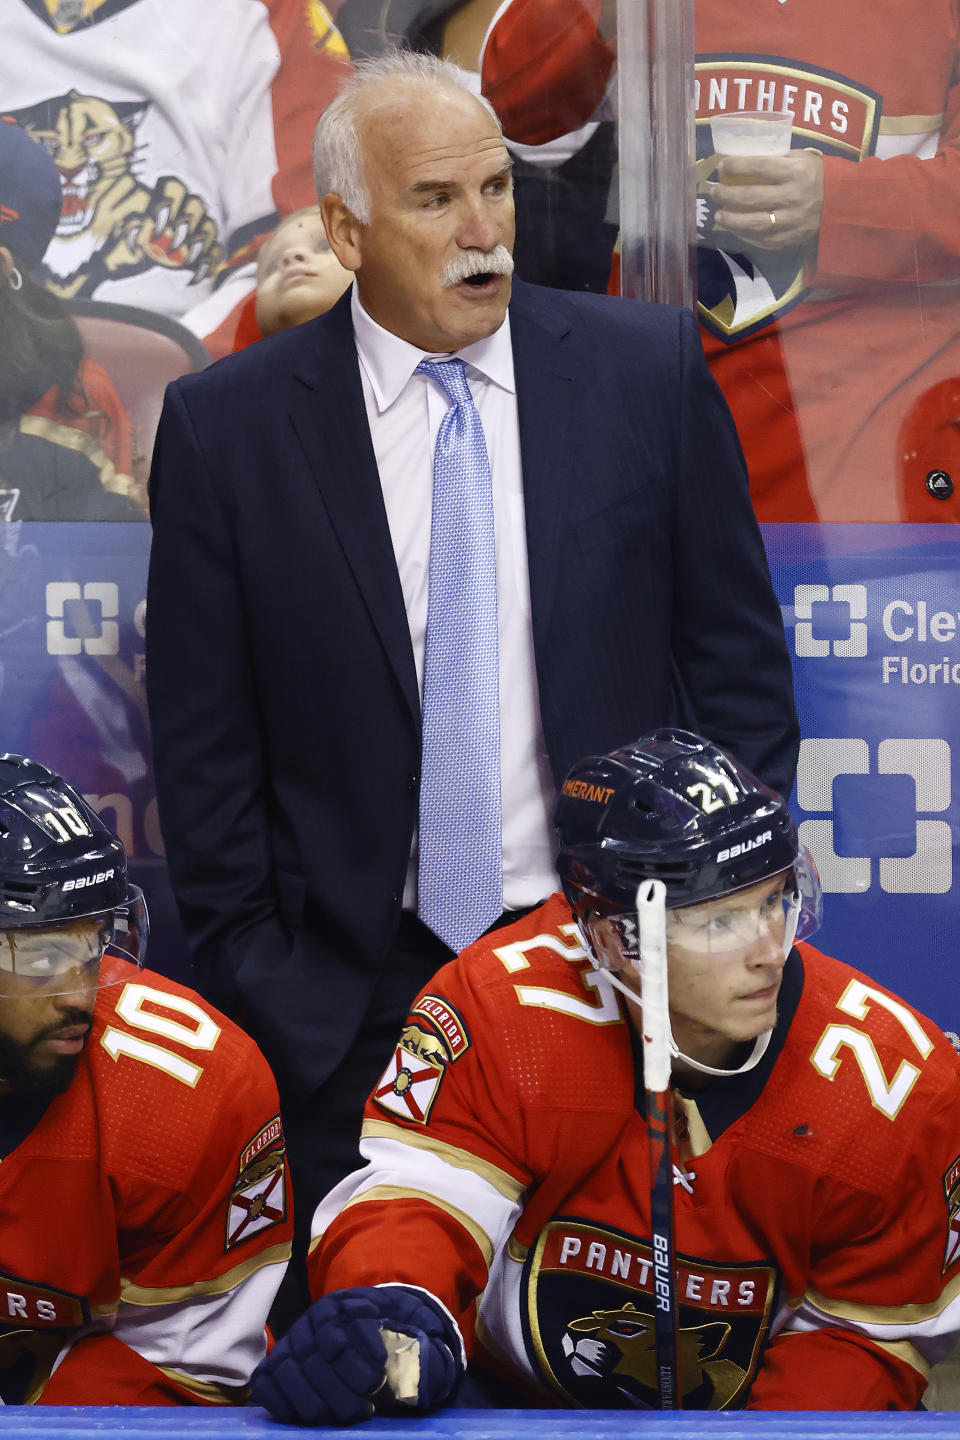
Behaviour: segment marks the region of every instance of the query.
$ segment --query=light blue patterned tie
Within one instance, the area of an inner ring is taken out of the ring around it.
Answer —
[[[440,362],[422,360],[417,369],[438,383],[452,403],[440,424],[435,446],[422,726],[422,771],[419,813],[418,915],[456,953],[485,931],[502,912],[502,862],[498,646],[495,537],[491,474],[482,424],[467,383],[462,359]]]

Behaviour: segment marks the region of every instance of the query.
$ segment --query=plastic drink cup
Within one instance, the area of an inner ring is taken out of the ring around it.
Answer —
[[[791,148],[792,128],[795,117],[793,112],[751,111],[736,111],[713,116],[710,121],[714,152],[720,155],[734,157],[762,157],[788,155]]]

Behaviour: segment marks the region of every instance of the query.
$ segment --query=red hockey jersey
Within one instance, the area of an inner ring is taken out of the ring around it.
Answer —
[[[709,211],[710,115],[731,109],[786,108],[795,112],[793,145],[823,151],[824,195],[818,243],[812,255],[759,249],[732,255],[705,226],[700,253],[700,313],[708,358],[733,412],[747,458],[755,507],[761,521],[957,521],[960,517],[960,445],[953,391],[943,390],[960,372],[960,313],[956,291],[960,270],[960,88],[957,84],[960,20],[956,0],[883,0],[857,12],[826,0],[787,5],[771,0],[745,7],[737,0],[695,0],[699,215]],[[483,54],[483,89],[504,116],[510,138],[538,140],[584,123],[603,97],[609,74],[595,30],[585,38],[600,6],[593,0],[509,0],[496,17]],[[954,484],[927,486],[928,474],[945,470]]]
[[[266,1350],[265,1321],[289,1254],[292,1229],[283,1138],[274,1079],[253,1041],[191,991],[157,974],[113,961],[120,982],[99,990],[93,1027],[72,1084],[37,1119],[18,1096],[0,1100],[0,1395],[4,1403],[87,1404],[182,1404],[242,1401],[251,1371]]]
[[[310,1285],[316,1294],[359,1284],[400,1281],[428,1288],[457,1316],[472,1354],[549,1404],[613,1407],[656,1406],[648,1153],[633,1030],[617,992],[591,965],[559,894],[525,919],[479,942],[438,973],[413,1006],[390,1062],[367,1105],[361,1150],[368,1163],[333,1190],[315,1213]],[[913,1407],[924,1390],[927,1366],[949,1350],[960,1322],[960,1060],[936,1026],[866,977],[802,944],[787,961],[772,1045],[756,1070],[677,1096],[679,1161],[674,1184],[682,1391],[684,1408],[876,1409]]]

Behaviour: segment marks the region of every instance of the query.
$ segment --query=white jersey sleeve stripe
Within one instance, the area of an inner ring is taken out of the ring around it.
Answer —
[[[937,1333],[940,1321],[951,1310],[955,1324],[958,1311],[952,1308],[960,1302],[960,1275],[958,1273],[933,1301],[922,1303],[911,1303],[900,1306],[864,1305],[836,1299],[826,1295],[811,1287],[801,1300],[798,1311],[808,1307],[834,1318],[847,1319],[857,1322],[864,1321],[880,1326],[905,1327],[913,1328],[932,1326],[930,1333]]]
[[[362,1142],[361,1149],[368,1159],[368,1165],[348,1176],[328,1194],[318,1207],[313,1219],[312,1234],[315,1242],[340,1212],[376,1187],[381,1195],[400,1192],[427,1200],[456,1215],[471,1233],[483,1237],[481,1248],[486,1254],[505,1244],[521,1212],[519,1198],[507,1198],[483,1175],[447,1160],[438,1153],[407,1144],[405,1133],[402,1139],[377,1139],[369,1137]]]
[[[472,1171],[486,1179],[502,1194],[510,1200],[517,1200],[524,1194],[528,1186],[507,1172],[461,1148],[450,1145],[429,1135],[410,1131],[385,1121],[365,1120],[362,1127],[361,1154],[369,1155],[369,1147],[362,1142],[369,1139],[382,1139],[391,1140],[437,1155],[450,1165]]]
[[[837,1301],[811,1290],[803,1298],[794,1315],[785,1326],[786,1331],[798,1331],[837,1326],[856,1331],[885,1346],[904,1344],[920,1353],[923,1361],[907,1360],[923,1371],[924,1364],[934,1364],[945,1358],[954,1346],[960,1325],[960,1278],[951,1283],[936,1302],[899,1306],[869,1306]]]
[[[121,1302],[114,1321],[109,1316],[77,1332],[58,1357],[56,1369],[75,1342],[96,1331],[106,1331],[194,1393],[213,1399],[219,1397],[226,1403],[237,1403],[237,1392],[246,1385],[253,1370],[266,1353],[266,1330],[251,1326],[251,1315],[268,1314],[286,1266],[279,1262],[256,1269],[226,1294],[198,1296],[164,1305],[144,1307]]]
[[[229,1271],[208,1281],[200,1281],[190,1285],[170,1287],[144,1287],[123,1276],[121,1280],[121,1305],[144,1306],[164,1306],[185,1300],[232,1293],[253,1274],[261,1268],[278,1265],[285,1266],[289,1260],[292,1248],[290,1242],[282,1242],[258,1253]],[[105,1312],[118,1308],[114,1305],[101,1307]]]

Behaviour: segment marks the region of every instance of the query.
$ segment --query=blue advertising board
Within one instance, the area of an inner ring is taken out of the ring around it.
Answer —
[[[802,743],[792,806],[802,839],[815,858],[824,890],[824,923],[815,943],[902,994],[955,1038],[960,1028],[960,1003],[954,961],[958,917],[955,887],[958,805],[956,736],[960,704],[960,543],[951,527],[916,525],[768,525],[763,530],[793,658]]]
[[[185,949],[169,887],[157,813],[145,695],[144,646],[147,568],[151,531],[146,523],[49,522],[0,524],[0,750],[26,754],[63,774],[94,806],[125,843],[132,876],[147,895],[154,933],[149,962],[154,968],[183,979],[189,978]]]
[[[816,861],[825,893],[824,922],[816,943],[903,995],[954,1037],[960,1032],[960,996],[954,977],[958,816],[957,719],[960,714],[960,543],[951,528],[938,526],[766,525],[763,531],[793,659],[802,742],[792,807],[803,839]],[[180,978],[190,975],[168,882],[155,796],[146,707],[144,645],[149,525],[132,523],[10,523],[0,526],[0,747],[40,759],[68,777],[119,833],[150,904],[154,930],[151,964]]]

